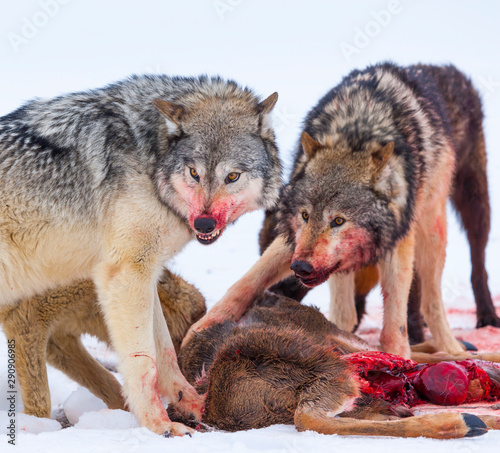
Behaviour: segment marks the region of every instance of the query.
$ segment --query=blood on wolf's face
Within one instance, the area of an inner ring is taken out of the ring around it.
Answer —
[[[396,222],[385,195],[378,185],[378,181],[363,177],[363,171],[359,172],[359,167],[353,172],[354,163],[332,164],[332,159],[328,150],[321,150],[306,164],[302,176],[295,181],[291,193],[285,193],[290,214],[286,219],[294,246],[294,251],[291,268],[305,286],[313,287],[326,281],[333,272],[354,272],[364,266],[375,264],[390,247]],[[369,160],[366,166],[369,171]],[[357,172],[356,179],[352,176]]]
[[[170,135],[167,140],[170,146],[162,160],[158,177],[159,196],[182,217],[186,220],[199,242],[206,245],[213,243],[219,238],[226,227],[244,213],[263,208],[268,209],[275,204],[281,184],[280,167],[274,136],[268,117],[277,99],[276,93],[257,105],[246,104],[238,100],[205,100],[189,107],[162,102],[157,106],[166,119]],[[216,115],[221,119],[215,125],[212,117]],[[175,116],[180,111],[180,116]]]
[[[202,163],[193,163],[185,167],[184,172],[171,177],[172,185],[174,189],[185,203],[184,213],[199,242],[206,245],[213,243],[219,238],[227,225],[233,222],[243,214],[260,208],[260,201],[263,185],[262,178],[252,176],[251,172],[243,170],[243,165],[228,166],[220,163],[213,172],[207,171]]]

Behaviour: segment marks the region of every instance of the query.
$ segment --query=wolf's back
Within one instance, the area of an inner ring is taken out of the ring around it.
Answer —
[[[427,85],[429,78],[434,82],[443,100],[446,111],[445,114],[449,121],[456,151],[459,158],[466,154],[470,144],[476,143],[479,133],[482,133],[482,124],[483,116],[480,98],[470,79],[466,76],[453,65],[439,66],[419,64],[405,68],[409,78],[421,85]]]
[[[406,72],[410,78],[418,81],[422,80],[422,75],[429,76],[434,80],[446,103],[448,109],[456,108],[457,104],[463,110],[467,107],[481,110],[481,105],[479,97],[472,83],[468,77],[454,66],[450,65],[441,66],[417,64],[406,68]]]

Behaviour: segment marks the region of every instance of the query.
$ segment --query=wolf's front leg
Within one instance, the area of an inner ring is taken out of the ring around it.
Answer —
[[[156,344],[156,351],[158,351],[158,385],[160,394],[167,399],[169,403],[176,407],[187,419],[201,420],[204,403],[204,399],[196,393],[195,389],[189,384],[181,372],[179,368],[175,350],[162,309],[160,300],[157,292],[155,292],[154,315],[154,333]]]
[[[119,370],[124,378],[124,395],[131,411],[137,418],[141,425],[160,435],[184,435],[193,431],[182,424],[171,422],[160,398],[158,376],[159,366],[154,336],[155,274],[153,266],[149,266],[143,261],[132,260],[126,262],[102,263],[96,270],[95,281],[101,305],[103,310],[113,346],[119,358]],[[164,362],[160,360],[161,368]]]
[[[206,329],[212,324],[226,320],[239,320],[259,294],[260,294],[272,285],[292,274],[290,268],[293,251],[292,245],[282,236],[278,236],[265,251],[261,257],[243,277],[230,288],[219,302],[201,319],[191,327],[183,341],[183,346],[187,343],[194,333]]]
[[[409,359],[411,354],[407,330],[407,309],[409,293],[413,276],[414,251],[415,247],[414,232],[411,230],[409,234],[380,262],[381,282],[384,304],[384,314],[383,325],[380,337],[381,344],[384,351],[390,353]]]
[[[332,274],[329,278],[330,294],[330,303],[329,320],[340,328],[349,332],[353,332],[354,326],[358,323],[355,302],[355,290],[354,271],[347,273]]]

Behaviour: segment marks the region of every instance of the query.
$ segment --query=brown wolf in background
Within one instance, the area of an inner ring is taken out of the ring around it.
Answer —
[[[122,395],[122,387],[113,375],[91,356],[80,341],[81,334],[86,333],[95,336],[112,348],[111,340],[98,302],[95,286],[91,280],[81,280],[72,285],[46,292],[42,295],[23,300],[18,304],[0,309],[0,322],[7,337],[16,341],[16,369],[24,406],[25,413],[39,417],[50,417],[51,405],[46,366],[46,362],[60,370],[101,399],[112,409],[125,409],[125,401]],[[178,352],[181,342],[189,327],[206,313],[205,299],[196,288],[164,268],[157,286],[160,303],[176,352]]]

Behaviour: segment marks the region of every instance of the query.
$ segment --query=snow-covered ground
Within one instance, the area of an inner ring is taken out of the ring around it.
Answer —
[[[419,62],[453,63],[470,75],[483,96],[493,217],[487,260],[492,293],[500,303],[500,279],[496,276],[500,263],[500,180],[495,177],[500,164],[500,63],[500,1],[473,2],[454,0],[398,0],[362,1],[231,0],[165,1],[27,0],[3,4],[0,19],[0,115],[7,113],[34,96],[45,97],[99,86],[135,73],[162,73],[186,75],[219,74],[251,86],[264,97],[277,90],[280,96],[275,112],[275,122],[281,154],[288,168],[301,121],[309,108],[350,70],[383,60],[392,60],[400,64]],[[290,426],[276,426],[261,430],[238,433],[198,433],[192,438],[163,439],[139,427],[129,414],[101,408],[100,403],[55,369],[49,369],[49,379],[54,413],[63,407],[76,426],[61,431],[56,421],[35,420],[18,413],[18,428],[26,427],[32,433],[18,432],[16,448],[20,451],[90,451],[94,452],[133,451],[267,451],[271,452],[332,451],[364,451],[367,447],[372,452],[402,449],[409,453],[426,449],[455,452],[498,451],[500,432],[491,432],[481,438],[452,441],[350,438],[297,432]],[[257,237],[263,213],[247,214],[215,244],[208,248],[193,242],[174,260],[171,267],[197,286],[205,294],[209,306],[214,304],[258,257]],[[468,245],[453,215],[450,215],[448,258],[443,281],[443,293],[448,308],[459,308],[450,315],[450,323],[467,334],[474,325],[474,303],[469,282],[470,264]],[[7,425],[7,350],[4,336],[0,331],[0,433]],[[380,294],[375,292],[370,297],[364,329],[376,327],[380,320]],[[327,288],[324,284],[310,293],[305,302],[317,305],[326,313],[329,299]],[[84,342],[100,358],[113,362],[114,356],[91,337]],[[8,451],[7,436],[0,434],[0,450]]]

